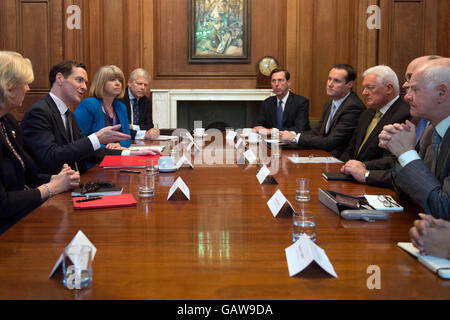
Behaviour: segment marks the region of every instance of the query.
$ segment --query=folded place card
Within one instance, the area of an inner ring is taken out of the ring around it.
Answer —
[[[192,169],[194,169],[194,167],[192,163],[187,159],[185,155],[183,155],[176,164],[175,166],[178,170],[179,169],[185,164],[186,164]]]
[[[241,138],[239,138],[236,143],[235,146],[236,150],[237,149],[242,146],[245,147],[245,143],[243,139]]]
[[[338,277],[333,267],[324,250],[315,244],[307,235],[303,234],[296,242],[287,248],[285,250],[289,272],[290,277],[294,276],[302,271],[309,265],[314,261],[324,270],[331,275],[336,278]]]
[[[256,161],[257,159],[257,158],[251,149],[248,150],[243,154],[246,159],[250,164]]]
[[[178,178],[174,183],[170,189],[168,195],[167,200],[190,200],[190,190],[181,178],[182,177],[178,177]]]
[[[278,183],[274,177],[270,175],[270,170],[264,164],[257,174],[257,178],[260,184],[278,184]]]
[[[191,141],[189,145],[188,145],[186,149],[187,151],[191,151],[193,145],[199,152],[201,150],[199,146],[193,141]]]
[[[235,131],[229,131],[226,136],[226,140],[234,140],[237,134]]]
[[[97,250],[95,246],[91,243],[84,233],[83,233],[80,229],[67,247],[78,245],[83,245],[90,246],[92,249],[92,261],[94,258]],[[49,278],[51,278],[59,267],[63,261],[64,256],[63,252],[57,261],[50,274],[49,273]]]
[[[280,190],[277,190],[267,203],[268,206],[272,213],[274,217],[283,216],[287,216],[285,217],[291,216],[294,211],[293,207],[290,203],[285,197]]]

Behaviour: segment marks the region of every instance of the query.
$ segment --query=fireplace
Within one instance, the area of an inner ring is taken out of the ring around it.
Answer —
[[[258,114],[260,109],[261,101],[272,95],[271,89],[160,89],[152,89],[153,121],[160,128],[175,128],[179,127],[193,130],[194,120],[203,120],[203,128],[212,127],[218,127],[226,125],[235,128],[250,127]]]

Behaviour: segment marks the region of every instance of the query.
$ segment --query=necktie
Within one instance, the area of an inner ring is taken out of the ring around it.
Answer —
[[[329,129],[337,107],[333,102],[331,108],[331,109],[328,120],[326,126],[326,128],[325,133],[328,134]]]
[[[365,137],[358,150],[358,155],[361,150],[363,146],[373,130],[376,126],[378,123],[380,119],[383,114],[378,110],[377,109],[376,113],[373,118],[367,129]]]
[[[434,150],[435,154],[434,173],[436,173],[437,167],[438,158],[440,145],[441,139],[440,135],[438,134],[436,130],[434,130],[432,137],[432,143]]]
[[[71,143],[74,141],[74,138],[72,126],[72,120],[71,113],[70,109],[67,109],[66,113],[65,111],[66,121],[66,130],[70,144]],[[75,160],[74,164],[75,170],[79,172],[79,168],[77,163]]]
[[[138,125],[139,121],[139,112],[138,103],[138,99],[134,98],[133,101],[133,123],[134,125]]]
[[[282,128],[283,116],[283,110],[282,105],[283,103],[280,99],[278,104],[277,111],[277,128],[280,129]]]
[[[426,128],[428,121],[429,120],[423,119],[421,120],[420,120],[416,127],[416,145],[417,145],[422,135],[425,128]]]

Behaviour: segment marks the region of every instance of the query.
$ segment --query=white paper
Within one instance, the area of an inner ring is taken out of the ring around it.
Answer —
[[[243,139],[241,138],[240,137],[236,143],[235,148],[237,149],[241,144],[244,145],[245,145],[245,143]]]
[[[179,138],[177,136],[161,135],[155,138],[151,138],[150,140],[160,141],[175,140]]]
[[[84,233],[80,230],[78,232],[72,240],[67,247],[78,245],[83,245],[90,246],[92,249],[92,262],[94,258],[97,250],[95,246],[91,243]],[[52,270],[49,276],[49,278],[53,276],[54,273],[59,266],[62,262],[64,257],[64,254],[62,253],[59,258]]]
[[[364,195],[367,201],[371,206],[377,210],[390,211],[403,211],[403,207],[402,207],[391,197],[387,195],[388,199],[390,199],[392,203],[397,204],[390,207],[386,206],[378,199],[378,195]]]
[[[133,144],[128,148],[133,151],[151,150],[156,150],[160,152],[161,152],[164,150],[165,146],[149,146],[143,145]]]
[[[182,165],[186,162],[191,168],[194,168],[192,164],[185,156],[186,155],[183,155],[176,164],[175,167],[178,169],[180,169]]]
[[[265,166],[267,165],[263,165],[263,166],[257,174],[257,178],[260,184],[262,184],[267,177],[268,176],[270,175],[270,170]]]
[[[288,159],[292,162],[297,164],[304,163],[343,163],[342,161],[336,158],[332,157],[288,157]]]
[[[338,277],[333,267],[324,250],[315,244],[307,235],[303,234],[294,244],[285,249],[286,256],[290,277],[294,276],[303,270],[314,261],[324,270],[331,275],[336,278]]]
[[[275,194],[268,200],[267,204],[272,213],[274,217],[276,217],[283,206],[286,202],[292,207],[290,203],[282,193],[279,189],[275,192]]]
[[[235,136],[236,138],[237,133],[234,131],[230,131],[227,133],[226,140],[234,140]]]
[[[170,198],[176,190],[178,188],[182,191],[185,196],[190,200],[190,190],[181,178],[182,177],[178,177],[178,178],[174,183],[170,189],[168,195],[167,200],[171,199]]]
[[[250,149],[245,152],[244,153],[245,158],[247,159],[250,164],[257,160],[257,158],[253,152]]]

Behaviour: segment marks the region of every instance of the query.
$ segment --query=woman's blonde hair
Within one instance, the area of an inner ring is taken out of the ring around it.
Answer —
[[[90,95],[100,99],[103,98],[104,92],[104,87],[107,81],[109,81],[118,78],[122,85],[121,91],[117,98],[123,98],[125,91],[124,81],[125,81],[124,75],[120,68],[116,66],[112,65],[107,65],[109,66],[104,66],[99,69],[95,75],[91,86],[89,91]]]
[[[34,76],[31,61],[20,54],[16,52],[10,51],[0,51],[0,107],[5,108],[10,103],[11,99],[10,95],[9,90],[13,88],[19,84],[28,84],[34,81]]]

